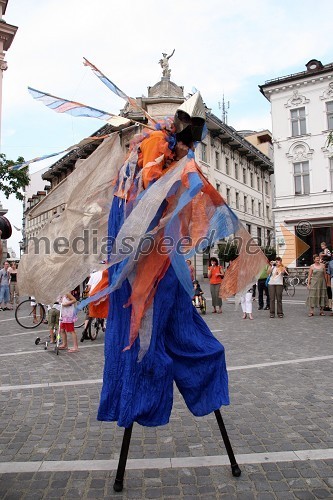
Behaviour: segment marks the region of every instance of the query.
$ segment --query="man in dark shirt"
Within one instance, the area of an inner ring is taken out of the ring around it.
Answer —
[[[331,289],[332,291],[332,297],[333,295],[333,260],[330,260],[327,264],[326,271],[330,278]],[[332,298],[331,301],[332,310],[333,312],[333,307]],[[332,315],[333,317],[333,313],[332,311],[330,315]]]

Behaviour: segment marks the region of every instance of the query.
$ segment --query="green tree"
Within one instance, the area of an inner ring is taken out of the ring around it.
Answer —
[[[29,184],[30,180],[28,170],[28,166],[22,169],[18,170],[11,170],[11,167],[24,162],[24,158],[20,157],[15,161],[7,159],[5,154],[0,154],[0,191],[4,194],[7,199],[13,193],[17,199],[21,201],[24,199],[23,191],[25,187]]]
[[[270,246],[266,246],[266,247],[260,249],[264,252],[269,261],[274,260],[275,260],[276,256],[276,250],[275,248]]]
[[[229,241],[221,243],[218,244],[218,254],[219,260],[225,263],[230,261],[235,260],[238,255],[238,245],[232,241],[230,239]]]

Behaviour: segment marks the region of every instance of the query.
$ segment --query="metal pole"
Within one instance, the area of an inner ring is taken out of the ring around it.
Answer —
[[[133,424],[131,426],[125,429],[122,444],[118,465],[115,481],[113,487],[114,491],[119,492],[123,490],[123,483],[126,465],[132,432]]]
[[[230,462],[233,476],[238,477],[241,475],[241,470],[238,465],[236,461],[230,441],[226,430],[220,410],[216,410],[214,411],[219,427],[226,449]]]

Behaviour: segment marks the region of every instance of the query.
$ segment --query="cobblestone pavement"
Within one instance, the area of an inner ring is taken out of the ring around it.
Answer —
[[[333,316],[308,318],[305,306],[306,290],[298,286],[294,299],[284,297],[285,319],[269,319],[269,311],[258,311],[254,301],[254,321],[242,320],[241,311],[230,302],[223,304],[223,315],[211,314],[208,286],[204,284],[209,311],[204,319],[225,346],[230,380],[231,406],[222,409],[223,418],[237,459],[242,470],[241,478],[233,478],[214,414],[197,419],[190,414],[176,388],[172,413],[169,425],[156,428],[144,428],[134,424],[123,493],[114,493],[113,486],[123,432],[115,423],[97,422],[96,417],[103,366],[103,334],[94,342],[80,343],[80,352],[72,355],[62,351],[57,357],[53,351],[33,344],[37,335],[48,336],[44,326],[35,331],[23,330],[15,321],[13,312],[0,311],[0,499],[93,498],[148,499],[152,498],[179,499],[231,499],[248,500],[333,498],[333,383]]]

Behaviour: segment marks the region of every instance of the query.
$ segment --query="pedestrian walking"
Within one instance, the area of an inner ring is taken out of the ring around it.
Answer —
[[[259,305],[258,310],[264,310],[262,309],[269,310],[270,308],[270,303],[268,287],[266,284],[266,281],[269,275],[269,270],[270,266],[268,262],[262,271],[258,279],[258,285],[257,283],[258,291],[258,297]],[[264,306],[264,293],[266,296],[266,305],[264,309]]]
[[[192,282],[195,280],[195,270],[190,259],[187,259],[186,262],[188,266]]]
[[[76,320],[75,306],[76,300],[74,296],[70,293],[68,293],[62,298],[61,307],[60,331],[62,338],[62,346],[58,348],[65,351],[67,348],[69,353],[79,352],[77,336],[74,328],[74,324]],[[68,349],[68,344],[67,333],[72,333],[73,347],[70,349]]]
[[[210,265],[208,268],[208,276],[210,283],[210,290],[212,299],[213,313],[217,313],[222,314],[222,300],[219,296],[220,287],[224,276],[224,272],[222,266],[220,266],[216,257],[210,257]],[[218,311],[216,310],[218,306]]]
[[[0,228],[0,263],[1,265],[3,254],[3,250],[2,241],[1,236],[2,238],[2,231]]]
[[[282,262],[281,257],[276,257],[276,261],[272,261],[269,269],[270,277],[268,285],[270,301],[270,318],[275,318],[275,301],[277,305],[277,314],[279,318],[283,318],[284,316],[282,304],[283,280],[285,274],[288,274]]]
[[[17,280],[17,266],[15,261],[14,260],[8,270],[8,271],[10,275],[10,301],[12,308],[14,304],[14,298],[17,306],[19,302],[19,292]]]
[[[251,287],[248,291],[241,295],[240,300],[243,313],[243,319],[247,319],[247,316],[250,320],[254,319],[252,314],[253,294],[253,287]]]
[[[307,302],[307,306],[309,307],[309,317],[314,316],[314,308],[318,307],[320,311],[319,314],[321,316],[325,316],[323,309],[328,303],[327,289],[326,284],[326,280],[325,276],[326,274],[325,265],[320,262],[320,258],[318,254],[314,254],[313,259],[314,263],[310,267],[308,279],[308,283],[307,287],[309,291]]]
[[[331,307],[332,311],[330,315],[333,316],[333,260],[330,260],[327,265],[326,272],[328,277],[330,281],[331,291],[331,296],[332,298],[331,303]]]
[[[11,310],[12,308],[11,304],[10,303],[10,281],[9,264],[7,260],[6,262],[5,260],[3,269],[1,269],[0,274],[0,310],[6,311],[7,310]],[[2,306],[3,303],[3,308]]]
[[[59,327],[59,323],[61,307],[62,298],[63,297],[59,296],[48,310],[48,324],[50,331],[50,343],[55,343],[56,339],[54,335],[55,330]]]

